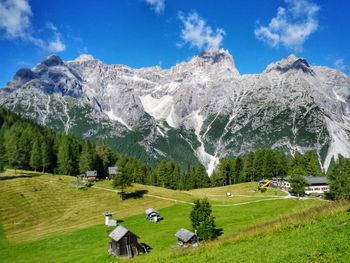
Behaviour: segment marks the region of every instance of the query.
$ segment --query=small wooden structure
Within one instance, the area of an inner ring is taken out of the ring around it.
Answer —
[[[145,210],[146,218],[148,221],[155,222],[159,222],[161,218],[160,215],[160,213],[156,210],[152,208],[148,208],[150,209]]]
[[[112,212],[108,211],[105,214],[105,225],[108,226],[117,226],[117,220],[113,220],[112,217],[115,213],[116,212]]]
[[[118,171],[118,168],[116,167],[108,167],[108,178],[109,180],[113,179],[114,176],[117,175]]]
[[[97,171],[95,170],[93,171],[87,171],[86,174],[87,181],[95,181],[97,177]]]
[[[113,255],[120,257],[126,257],[131,258],[139,254],[144,252],[144,249],[141,244],[138,243],[138,236],[134,234],[126,228],[121,225],[118,225],[109,235],[110,239],[111,237],[111,242],[109,242],[108,248],[108,252]]]
[[[194,246],[198,245],[198,235],[186,229],[182,228],[175,234],[176,238],[177,236],[178,242],[177,244],[181,246],[186,246],[190,245]]]

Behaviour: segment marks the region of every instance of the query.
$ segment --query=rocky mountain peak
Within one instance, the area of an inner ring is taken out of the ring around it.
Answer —
[[[294,70],[301,70],[305,73],[307,73],[313,75],[314,73],[311,67],[305,58],[300,58],[293,54],[292,54],[287,57],[275,63],[270,64],[265,71],[265,73],[271,72],[272,71],[276,71],[282,73],[286,73],[287,71]]]
[[[58,56],[56,55],[52,55],[48,57],[40,64],[46,65],[48,67],[59,66],[64,64],[63,60]]]
[[[92,55],[88,54],[82,54],[73,61],[78,62],[82,62],[95,60],[95,59]]]

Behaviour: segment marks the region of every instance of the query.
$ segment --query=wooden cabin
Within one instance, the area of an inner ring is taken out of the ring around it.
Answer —
[[[114,176],[117,175],[118,171],[118,168],[116,167],[108,167],[108,178],[109,180],[113,179]]]
[[[134,234],[126,228],[120,225],[118,225],[109,235],[110,239],[111,237],[111,242],[109,242],[108,251],[111,254],[118,257],[126,257],[131,258],[139,254],[144,252],[144,249],[141,244],[138,243],[138,236]]]
[[[150,208],[145,211],[146,217],[147,220],[152,222],[156,222],[160,221],[161,217],[160,218],[160,213],[156,210],[152,208]]]
[[[87,181],[95,181],[97,177],[97,171],[95,170],[93,171],[87,171],[86,174]]]
[[[182,228],[174,235],[177,237],[178,241],[178,245],[182,246],[186,246],[190,245],[194,246],[194,245],[198,244],[198,238],[197,234],[194,233],[186,229]]]

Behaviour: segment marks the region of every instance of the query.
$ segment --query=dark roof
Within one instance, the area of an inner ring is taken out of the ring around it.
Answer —
[[[174,235],[177,237],[177,238],[186,243],[187,242],[194,236],[196,235],[192,232],[186,229],[182,228]]]
[[[115,175],[116,174],[118,169],[116,168],[118,167],[108,167],[108,173],[110,174],[114,174]]]
[[[151,215],[149,214],[155,213],[159,215],[159,212],[156,210],[152,208],[148,208],[150,209],[145,210],[146,215]]]
[[[312,185],[327,184],[328,186],[329,182],[329,181],[327,177],[317,176],[303,176],[303,177],[309,185]],[[290,178],[290,176],[287,176],[287,177],[285,178],[288,182]]]
[[[110,238],[117,242],[121,239],[129,232],[133,234],[134,235],[132,232],[131,232],[126,228],[121,225],[118,225],[109,235]],[[135,235],[137,237],[139,236],[137,236]]]
[[[327,177],[313,176],[304,176],[305,179],[309,185],[320,184],[328,184],[329,182]]]
[[[97,175],[97,171],[87,171],[86,174],[87,177],[96,177]]]

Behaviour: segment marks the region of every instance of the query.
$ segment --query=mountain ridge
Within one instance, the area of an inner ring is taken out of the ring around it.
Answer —
[[[226,50],[221,49],[215,52],[204,52],[186,62],[181,62],[168,69],[162,69],[158,66],[135,69],[121,64],[106,65],[92,56],[84,54],[74,60],[65,62],[57,56],[50,56],[32,69],[21,69],[1,92],[0,105],[21,113],[37,122],[55,129],[92,139],[104,138],[117,150],[156,162],[163,158],[167,158],[178,161],[184,165],[199,161],[206,166],[208,173],[212,172],[221,157],[242,155],[257,148],[266,147],[279,148],[289,154],[315,149],[319,157],[320,163],[326,170],[339,153],[350,158],[350,80],[346,75],[325,67],[311,66],[306,59],[291,55],[267,66],[262,73],[241,75],[237,69],[232,55]]]

